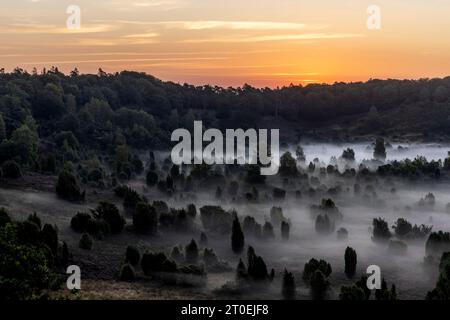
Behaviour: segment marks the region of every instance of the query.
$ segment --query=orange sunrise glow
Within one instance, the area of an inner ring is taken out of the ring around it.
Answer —
[[[96,73],[99,67],[108,72],[127,70],[142,71],[162,79],[183,83],[240,86],[246,83],[259,87],[274,87],[292,84],[329,83],[340,81],[365,81],[371,78],[424,78],[441,77],[450,74],[450,27],[450,2],[443,0],[424,1],[420,0],[379,0],[375,3],[381,8],[381,30],[369,30],[366,25],[368,16],[367,7],[375,2],[357,0],[339,1],[330,0],[308,1],[298,0],[264,1],[156,0],[65,1],[55,0],[3,0],[0,5],[1,67],[8,71],[18,67],[31,71],[35,66],[38,70],[55,66],[66,73],[77,67],[82,73]],[[67,6],[77,4],[81,10],[81,28],[77,30],[66,29]]]

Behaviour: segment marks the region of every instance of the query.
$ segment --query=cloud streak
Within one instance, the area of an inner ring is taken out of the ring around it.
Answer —
[[[306,33],[304,34],[281,34],[269,35],[247,36],[235,36],[213,37],[209,38],[189,39],[183,40],[180,42],[187,43],[236,43],[259,42],[282,41],[290,41],[313,40],[340,39],[357,38],[365,37],[365,34],[339,33]]]
[[[25,34],[76,34],[99,33],[114,31],[117,27],[113,25],[102,24],[94,25],[83,24],[80,29],[71,29],[54,25],[49,25],[41,24],[35,23],[37,24],[11,24],[4,26],[0,27],[0,34],[12,34],[16,35]]]

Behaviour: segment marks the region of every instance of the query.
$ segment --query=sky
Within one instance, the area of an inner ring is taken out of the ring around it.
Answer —
[[[274,87],[295,84],[346,82],[389,78],[412,79],[450,76],[450,0],[225,0],[0,0],[0,68],[10,71],[17,67],[31,71],[35,66],[38,70],[55,66],[65,73],[77,67],[82,73],[96,73],[99,67],[108,72],[129,70],[146,72],[163,80],[200,85],[241,86],[246,83],[258,87]],[[80,29],[67,29],[67,21],[72,14],[66,11],[71,4],[80,7]],[[380,29],[369,29],[366,22],[377,18],[368,8],[374,4],[379,8]]]

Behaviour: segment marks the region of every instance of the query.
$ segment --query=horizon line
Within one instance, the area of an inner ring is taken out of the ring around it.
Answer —
[[[296,84],[292,83],[288,85],[277,85],[272,87],[266,86],[261,87],[252,85],[246,82],[239,86],[226,86],[209,83],[198,85],[186,82],[182,82],[174,80],[165,80],[145,71],[123,69],[122,71],[106,72],[99,66],[97,73],[91,73],[89,72],[83,73],[76,67],[67,73],[62,71],[56,66],[50,66],[49,68],[43,67],[39,72],[37,67],[31,68],[31,72],[26,68],[22,68],[17,66],[8,73],[5,68],[0,67],[0,75],[12,75],[18,69],[22,71],[22,72],[31,76],[36,75],[44,75],[43,71],[55,73],[54,68],[59,73],[67,77],[71,77],[71,72],[78,70],[78,76],[94,76],[101,77],[99,74],[102,70],[106,76],[113,76],[118,75],[124,72],[142,74],[146,76],[155,78],[155,79],[165,83],[174,83],[181,86],[186,85],[197,87],[206,87],[204,86],[218,87],[226,89],[232,88],[233,89],[238,89],[247,86],[257,89],[267,89],[265,88],[275,89],[291,87],[305,87],[317,85],[326,85],[331,86],[337,84],[347,84],[368,83],[372,81],[420,81],[439,80],[443,80],[450,77],[450,74],[445,76],[411,78],[380,78],[378,77],[365,79],[367,80],[351,81],[335,80],[332,82],[311,82],[304,85],[300,83]],[[33,72],[37,70],[37,74]]]

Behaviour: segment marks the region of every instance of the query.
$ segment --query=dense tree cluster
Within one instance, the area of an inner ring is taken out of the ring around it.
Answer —
[[[388,223],[383,219],[381,218],[374,218],[372,224],[373,230],[373,234],[372,239],[375,241],[385,241],[389,239],[392,235],[389,229]]]
[[[381,160],[385,160],[386,158],[386,153],[385,142],[383,138],[377,138],[375,142],[374,151],[373,155],[375,159]]]
[[[419,226],[417,225],[413,225],[404,218],[399,218],[395,223],[393,227],[396,236],[400,238],[413,239],[422,239],[428,236],[431,232],[433,226],[428,226],[423,224]]]
[[[313,258],[305,264],[302,277],[304,281],[310,285],[311,293],[313,298],[318,300],[323,299],[330,284],[328,278],[332,271],[331,265],[324,260],[317,260]]]
[[[64,169],[59,175],[56,187],[56,192],[60,197],[68,200],[72,200],[76,201],[80,200],[84,200],[85,196],[85,191],[81,192],[78,181],[74,174]]]
[[[352,285],[348,286],[342,286],[340,290],[339,299],[342,300],[349,300],[356,301],[369,300],[372,291],[367,288],[367,278],[368,277],[364,276],[363,277]]]
[[[434,161],[436,160],[428,161],[424,156],[419,156],[412,160],[408,159],[399,161],[397,160],[392,161],[389,163],[378,167],[377,172],[382,176],[396,176],[408,178],[413,179],[417,179],[423,177],[439,178],[441,174],[441,171],[443,168],[441,161]]]
[[[114,74],[82,75],[75,71],[66,76],[54,68],[39,74],[30,74],[18,68],[13,72],[0,74],[0,138],[6,138],[5,147],[15,150],[10,156],[27,162],[35,160],[37,144],[22,147],[20,139],[12,139],[14,132],[21,128],[25,136],[35,132],[30,117],[38,122],[38,136],[42,139],[50,138],[61,131],[71,132],[81,144],[107,150],[117,135],[123,136],[127,145],[139,148],[147,147],[158,148],[168,146],[171,130],[180,127],[191,128],[194,119],[202,119],[207,127],[213,125],[220,128],[239,127],[257,127],[264,117],[277,117],[282,121],[294,123],[305,131],[325,127],[330,118],[343,125],[349,116],[356,116],[360,119],[352,126],[342,126],[341,133],[403,132],[411,130],[425,134],[448,134],[448,119],[450,114],[448,110],[450,78],[411,80],[372,80],[365,83],[337,83],[330,85],[289,86],[278,89],[257,89],[247,85],[240,88],[226,88],[207,86],[198,87],[164,82],[146,74],[126,71]]]
[[[71,219],[71,228],[76,232],[83,233],[87,233],[95,237],[100,238],[111,233],[114,234],[119,233],[123,230],[125,223],[125,219],[121,216],[117,207],[113,204],[105,202],[101,202],[96,208],[89,213],[79,212]]]
[[[247,252],[247,267],[240,259],[236,272],[238,280],[263,281],[270,279],[268,271],[266,264],[261,256],[256,255],[255,251],[253,247],[249,246]]]
[[[58,265],[63,266],[66,262],[58,247],[58,236],[56,227],[46,224],[42,227],[40,218],[35,214],[31,215],[24,221],[13,221],[6,210],[1,207],[0,215],[0,300],[18,300],[39,298],[44,290],[59,288],[60,282],[55,272]]]
[[[204,206],[200,208],[200,216],[203,227],[208,231],[220,234],[228,234],[231,232],[234,216],[233,218],[233,213],[225,211],[224,209],[219,206],[211,206],[207,205],[209,206]]]
[[[322,199],[321,204],[319,205],[312,205],[310,208],[313,215],[321,215],[319,214],[327,215],[329,219],[330,218],[332,222],[338,222],[342,220],[343,219],[343,215],[342,214],[332,199]]]
[[[432,232],[429,236],[427,240],[425,248],[426,248],[426,254],[430,256],[436,256],[440,257],[444,252],[450,251],[450,233],[448,232],[439,231],[437,232]]]
[[[335,229],[335,225],[333,220],[329,218],[328,214],[320,214],[316,217],[315,224],[315,230],[320,234],[328,234],[333,233]]]

